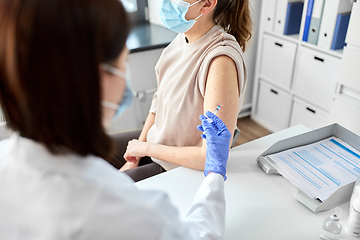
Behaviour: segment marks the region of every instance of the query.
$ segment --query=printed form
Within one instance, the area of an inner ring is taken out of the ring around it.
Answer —
[[[281,174],[310,197],[324,201],[341,186],[345,185],[351,182],[356,181],[360,174],[360,152],[340,139],[333,136],[312,144],[295,148],[267,156],[267,160],[270,160]]]

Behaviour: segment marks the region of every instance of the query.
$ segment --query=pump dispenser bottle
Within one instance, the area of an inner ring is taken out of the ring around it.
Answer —
[[[347,221],[346,228],[347,232],[351,237],[356,238],[360,238],[360,177],[356,182],[354,188],[350,202],[349,216]]]
[[[322,232],[320,236],[320,239],[325,240],[337,240],[340,238],[340,234],[342,229],[342,227],[339,221],[342,213],[342,209],[338,207],[336,207],[334,213],[329,217],[325,219],[323,223],[323,227]]]

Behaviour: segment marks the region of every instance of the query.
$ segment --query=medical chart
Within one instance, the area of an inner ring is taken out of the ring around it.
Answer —
[[[312,144],[295,148],[267,156],[267,160],[270,160],[281,174],[310,197],[324,201],[341,186],[351,182],[356,181],[360,174],[360,152],[355,149],[340,139],[333,136]]]

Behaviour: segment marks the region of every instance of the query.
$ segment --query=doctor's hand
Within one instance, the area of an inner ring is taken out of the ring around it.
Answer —
[[[145,156],[146,156],[145,152],[146,148],[146,146],[148,143],[136,140],[132,140],[128,142],[128,144],[127,149],[124,155],[124,158],[125,160],[134,164],[138,164],[140,159]]]
[[[206,113],[207,118],[203,115],[200,115],[200,119],[203,124],[198,126],[198,130],[202,131],[204,133],[200,136],[206,140],[207,145],[206,154],[206,159],[204,173],[206,177],[210,172],[221,174],[223,176],[225,181],[227,179],[226,174],[226,168],[228,159],[229,151],[231,136],[230,132],[222,120],[212,113],[208,111]],[[212,123],[209,122],[208,119],[212,119]]]

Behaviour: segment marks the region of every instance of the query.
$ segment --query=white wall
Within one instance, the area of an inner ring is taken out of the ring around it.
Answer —
[[[160,19],[159,12],[160,2],[163,0],[148,0],[149,14],[149,19],[152,24],[156,24],[162,26],[164,26]]]
[[[245,60],[247,65],[248,73],[248,83],[246,97],[244,103],[244,107],[246,107],[246,105],[250,105],[252,102],[253,83],[254,81],[255,73],[256,57],[257,53],[258,35],[260,19],[261,4],[261,0],[250,0],[250,2],[252,10],[252,19],[253,23],[252,38],[249,45],[248,49],[245,52]]]
[[[252,10],[253,28],[253,32],[252,30],[253,36],[249,46],[245,53],[245,60],[247,65],[248,71],[248,84],[246,96],[244,103],[244,108],[247,108],[251,106],[252,99],[253,85],[253,81],[255,73],[255,68],[257,49],[259,24],[261,5],[261,0],[250,0]],[[159,8],[161,0],[148,0],[149,10],[149,14],[150,22],[154,24],[161,25],[163,26],[159,16]]]

